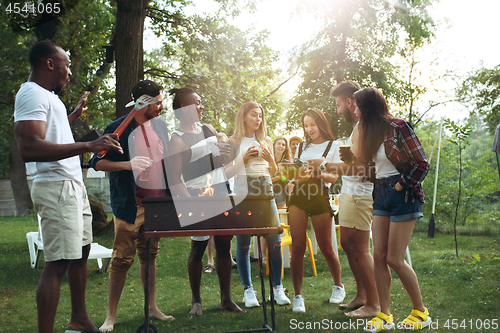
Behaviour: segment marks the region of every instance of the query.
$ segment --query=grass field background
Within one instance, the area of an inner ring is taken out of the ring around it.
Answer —
[[[500,246],[498,237],[476,236],[459,236],[460,258],[455,256],[453,235],[436,234],[435,239],[427,239],[427,233],[415,232],[410,243],[413,266],[418,276],[425,304],[429,309],[431,317],[438,323],[426,331],[439,332],[500,332]],[[220,332],[258,328],[263,326],[262,308],[250,308],[244,315],[219,311],[220,296],[216,272],[202,275],[202,293],[204,314],[201,318],[189,315],[191,296],[186,265],[190,247],[190,238],[162,238],[157,265],[157,302],[160,309],[177,319],[172,322],[151,321],[157,326],[159,332]],[[37,230],[38,225],[35,214],[24,217],[0,218],[1,235],[0,240],[0,332],[37,332],[35,293],[41,270],[30,267],[26,233]],[[362,325],[353,329],[357,323],[354,319],[349,320],[337,306],[328,303],[333,282],[323,257],[319,251],[316,260],[318,275],[314,277],[309,259],[306,252],[303,291],[307,313],[298,314],[292,313],[292,306],[276,306],[276,326],[278,332],[306,331],[311,332],[332,332],[338,329],[347,332],[362,332]],[[144,321],[144,296],[139,274],[139,267],[137,259],[130,271],[119,305],[116,332],[135,332]],[[86,299],[89,315],[98,327],[104,322],[107,308],[108,273],[99,274],[96,260],[89,260],[89,268]],[[411,311],[410,300],[397,276],[393,272],[392,295],[392,310],[395,320],[402,321]],[[64,333],[70,314],[70,300],[68,284],[64,279],[56,318],[55,333]],[[339,253],[342,269],[342,278],[347,294],[346,300],[354,298],[355,290],[354,280],[344,252],[340,249]],[[232,298],[243,308],[243,291],[237,270],[232,270]],[[286,268],[283,283],[290,297],[294,297],[290,270]],[[111,249],[113,241],[112,232],[93,239],[100,244]],[[257,266],[252,264],[252,279],[260,301],[260,283]],[[233,255],[237,242],[233,241]],[[41,257],[40,268],[45,263]]]

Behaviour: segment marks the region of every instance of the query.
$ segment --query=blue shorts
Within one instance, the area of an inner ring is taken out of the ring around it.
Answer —
[[[393,186],[400,180],[400,175],[396,175],[390,177],[376,180],[375,192],[375,196],[373,204],[373,215],[390,217],[390,222],[401,222],[423,217],[421,203],[417,198],[413,203],[405,202],[405,190],[399,191],[394,191]]]

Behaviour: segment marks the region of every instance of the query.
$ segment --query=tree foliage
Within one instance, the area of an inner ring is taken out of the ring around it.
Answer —
[[[189,86],[195,89],[202,96],[205,109],[202,121],[212,124],[218,130],[231,135],[234,128],[235,115],[241,105],[250,100],[258,102],[266,109],[266,121],[271,133],[279,122],[283,102],[282,95],[274,90],[280,80],[280,71],[273,68],[273,62],[277,61],[278,54],[266,45],[268,33],[264,31],[257,32],[252,30],[242,31],[238,28],[229,24],[218,15],[203,17],[196,15],[185,20],[184,32],[174,45],[168,44],[160,51],[154,51],[148,56],[146,75],[163,78],[168,87],[176,87]]]
[[[21,11],[20,14],[2,12],[1,28],[0,32],[3,46],[0,52],[3,76],[0,84],[2,132],[7,134],[7,140],[0,142],[5,148],[5,141],[10,142],[6,150],[2,149],[2,154],[8,153],[8,157],[0,161],[0,171],[7,177],[5,170],[9,170],[9,175],[16,205],[17,214],[24,215],[32,205],[27,184],[25,169],[13,135],[13,123],[14,97],[21,84],[27,80],[29,73],[28,50],[37,40],[51,40],[69,52],[73,75],[72,80],[60,96],[69,113],[78,101],[83,91],[89,90],[93,93],[88,100],[89,111],[78,121],[73,124],[73,133],[77,139],[90,130],[90,122],[93,117],[100,120],[107,117],[110,111],[108,99],[114,98],[107,88],[102,90],[110,65],[103,63],[103,45],[108,45],[113,26],[113,8],[104,0],[89,2],[76,0],[57,1],[61,9],[59,13],[38,12],[34,14]],[[50,4],[54,4],[54,1],[43,1],[45,8]]]
[[[427,12],[431,0],[420,0],[398,1],[395,6],[393,2],[382,0],[347,0],[316,2],[303,0],[299,11],[313,11],[317,17],[325,22],[323,28],[315,38],[298,49],[298,57],[294,63],[301,67],[302,82],[292,102],[293,106],[289,116],[288,127],[296,128],[300,117],[307,108],[317,107],[325,111],[330,119],[334,134],[344,135],[348,129],[342,122],[339,128],[338,117],[333,108],[333,100],[329,93],[332,86],[344,80],[354,80],[362,86],[374,86],[382,89],[389,102],[401,99],[404,87],[398,74],[398,69],[394,64],[394,57],[399,54],[406,54],[409,50],[421,47],[432,35],[433,23]]]
[[[456,91],[458,99],[464,104],[472,108],[471,112],[476,113],[484,117],[484,119],[488,126],[489,132],[493,134],[496,128],[500,123],[500,65],[498,65],[492,69],[482,68],[472,73],[467,77],[463,81]]]
[[[459,126],[470,124],[471,133],[468,138],[469,144],[462,150],[462,170],[460,200],[457,217],[457,233],[499,233],[500,208],[498,180],[498,174],[495,155],[491,150],[493,136],[487,133],[484,122],[478,117],[471,117]],[[446,139],[455,139],[450,132],[443,132],[444,138],[442,142],[436,200],[436,230],[443,232],[453,232],[455,215],[459,193],[458,188],[460,163],[458,146]],[[417,130],[419,138],[428,156],[429,156],[439,125],[438,121],[424,122]],[[422,206],[425,217],[430,217],[431,213],[437,157],[433,157],[429,172],[423,185],[427,203]]]

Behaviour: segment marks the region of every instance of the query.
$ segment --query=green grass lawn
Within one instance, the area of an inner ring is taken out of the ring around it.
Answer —
[[[453,330],[453,324],[461,332],[498,332],[500,323],[500,259],[500,245],[497,237],[471,236],[459,236],[460,259],[455,257],[453,235],[436,234],[435,239],[429,240],[426,233],[414,233],[410,246],[414,269],[419,279],[424,301],[437,325],[431,332],[448,332]],[[194,317],[189,315],[191,296],[186,265],[190,247],[189,237],[161,239],[161,248],[157,264],[157,300],[160,310],[175,317],[175,321],[166,323],[156,320],[152,320],[160,332],[203,332],[226,331],[259,328],[263,323],[262,308],[249,308],[245,314],[224,313],[218,309],[220,297],[216,272],[202,276],[203,317]],[[35,293],[41,269],[30,268],[28,248],[25,235],[29,231],[36,231],[38,226],[35,215],[24,217],[0,218],[0,227],[2,231],[0,238],[0,312],[1,332],[37,332]],[[277,332],[307,331],[312,332],[332,332],[342,328],[346,332],[361,332],[363,327],[352,329],[357,323],[343,315],[343,311],[328,302],[333,282],[324,259],[319,252],[315,259],[319,276],[313,276],[309,259],[306,252],[303,292],[307,312],[303,314],[293,314],[291,305],[276,308]],[[115,332],[135,332],[144,321],[144,296],[136,261],[129,274],[119,307]],[[108,274],[99,274],[96,260],[90,260],[87,287],[87,310],[98,328],[103,323],[107,308]],[[401,322],[411,311],[410,300],[397,276],[393,272],[392,296],[392,309],[395,319]],[[70,313],[70,300],[68,284],[66,279],[62,285],[54,332],[64,332]],[[344,252],[340,250],[340,259],[342,267],[342,279],[347,291],[347,300],[355,295],[354,281]],[[243,290],[237,270],[232,270],[232,298],[242,307]],[[289,290],[288,297],[293,298],[293,291],[290,270],[286,268],[283,284]],[[111,248],[113,239],[112,234],[96,237],[94,241]],[[254,264],[252,271],[253,282],[257,291],[261,291],[257,268]]]

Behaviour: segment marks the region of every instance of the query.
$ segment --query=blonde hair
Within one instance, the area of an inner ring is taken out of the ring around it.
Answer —
[[[245,127],[244,118],[251,109],[259,108],[262,112],[262,122],[258,129],[256,130],[255,135],[255,140],[261,144],[263,143],[267,136],[265,119],[265,115],[263,107],[259,104],[255,102],[248,102],[243,104],[239,110],[236,116],[235,125],[235,131],[232,136],[235,140],[238,146],[240,145],[242,140],[245,138]]]

